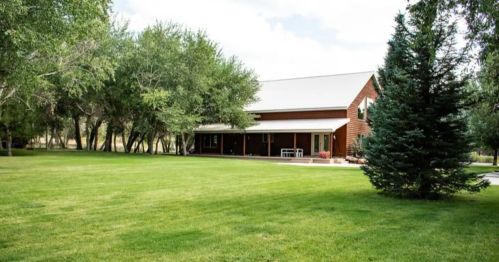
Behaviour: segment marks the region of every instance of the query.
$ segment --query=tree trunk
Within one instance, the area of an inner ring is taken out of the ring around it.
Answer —
[[[89,144],[90,142],[90,149],[93,143],[94,152],[95,151],[97,150],[98,140],[98,135],[99,127],[101,126],[102,122],[102,120],[98,119],[95,124],[90,135],[90,139]]]
[[[179,152],[178,147],[179,147],[178,144],[178,135],[175,135],[175,148],[176,152],[175,152],[177,156],[178,154],[178,150]]]
[[[136,141],[140,134],[139,132],[135,132],[132,127],[132,129],[130,133],[128,141],[126,147],[126,151],[127,153],[132,152],[133,145]],[[135,150],[134,151],[135,153]]]
[[[136,149],[135,147],[134,153],[137,153],[139,151],[140,147],[141,143],[142,144],[146,134],[143,134],[140,140],[137,144]]]
[[[95,131],[94,146],[94,151],[97,151],[98,139],[98,128],[96,128]]]
[[[93,144],[94,144],[95,134],[95,130],[93,127],[92,129],[89,136],[89,151],[92,150]]]
[[[497,166],[498,154],[498,149],[496,149],[494,150],[494,154],[493,165],[496,166]]]
[[[106,130],[106,136],[104,144],[104,151],[107,152],[112,152],[112,144],[111,146],[112,141],[113,131],[112,126],[108,123]]]
[[[161,141],[163,153],[166,153],[165,138],[162,138]]]
[[[172,137],[171,133],[168,133],[168,139],[166,144],[165,142],[166,146],[166,152],[169,153],[171,149],[171,145]],[[166,143],[166,140],[165,141]]]
[[[155,153],[152,151],[154,150],[153,146],[154,148],[154,143],[155,133],[156,133],[155,131],[151,131],[149,134],[148,141],[148,146],[147,153],[151,154]]]
[[[187,137],[184,136],[186,135],[182,133],[181,135],[182,141],[182,147],[183,155],[186,156],[187,156],[187,144],[189,140],[190,136],[191,135],[187,135]]]
[[[68,146],[68,139],[69,129],[67,129],[64,133],[64,143],[66,146],[67,148]]]
[[[158,147],[160,139],[162,140],[161,134],[159,137],[158,135],[158,138],[156,142],[155,154],[157,155],[158,151]]]
[[[106,143],[105,141],[104,143],[102,143],[99,149],[99,151],[104,151]]]
[[[12,135],[10,130],[8,126],[6,128],[6,145],[9,158],[10,157],[12,156]]]
[[[51,135],[50,139],[48,143],[47,150],[50,150],[52,146],[52,142],[55,135],[54,134],[55,130],[54,132],[54,128],[53,130],[52,128]]]
[[[90,151],[90,145],[91,145],[90,141],[89,126],[90,119],[88,116],[85,124],[86,144],[86,151]]]
[[[123,130],[122,134],[121,132],[122,138],[123,149],[125,153],[129,153],[126,142],[125,137],[125,131]]]
[[[118,134],[114,133],[114,152],[117,152],[117,147],[116,143],[117,137],[116,139],[117,135]]]
[[[46,126],[46,130],[45,141],[46,150],[49,150],[48,140],[48,136],[49,128],[50,127]]]
[[[0,150],[1,150],[5,149],[3,147],[2,137],[0,137]]]
[[[82,145],[81,136],[80,127],[79,116],[73,116],[74,123],[75,135],[76,146],[76,150],[83,150]]]
[[[65,149],[66,148],[64,143],[59,133],[60,132],[55,132],[55,133],[57,137],[56,136],[56,141],[59,140],[60,145],[62,149]]]

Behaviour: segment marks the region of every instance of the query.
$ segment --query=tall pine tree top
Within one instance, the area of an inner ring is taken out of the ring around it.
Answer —
[[[385,64],[378,72],[380,85],[377,89],[380,94],[375,104],[368,109],[368,122],[371,127],[372,134],[365,139],[367,164],[362,168],[375,188],[387,192],[419,198],[435,198],[443,194],[453,194],[462,190],[476,192],[488,185],[486,181],[479,181],[475,175],[465,173],[465,166],[469,163],[471,147],[467,127],[467,122],[463,113],[464,101],[466,97],[465,86],[466,77],[457,75],[458,69],[467,58],[466,50],[456,50],[455,43],[456,23],[451,21],[451,15],[438,5],[438,0],[423,0],[408,8],[408,22],[401,13],[395,19],[397,23],[393,37],[389,42],[389,49],[385,59]]]

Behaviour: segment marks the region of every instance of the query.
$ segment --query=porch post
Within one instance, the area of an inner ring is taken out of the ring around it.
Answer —
[[[297,135],[298,134],[294,133],[294,156],[296,159],[297,155]]]
[[[268,157],[272,156],[271,155],[271,135],[272,134],[268,133]]]
[[[330,135],[329,143],[330,143],[329,147],[330,151],[330,159],[334,158],[333,157],[333,132],[330,132],[329,136]]]
[[[221,155],[223,155],[223,132],[221,135]]]
[[[243,133],[243,156],[247,155],[245,154],[246,150],[246,135],[247,134]]]

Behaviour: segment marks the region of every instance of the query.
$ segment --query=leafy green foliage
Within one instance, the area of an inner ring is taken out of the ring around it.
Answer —
[[[471,98],[473,105],[471,112],[471,128],[477,145],[483,148],[494,150],[494,159],[493,164],[497,166],[497,156],[499,148],[499,62],[499,51],[497,51],[489,54],[483,66],[478,78],[478,82],[473,82],[469,84],[473,95],[469,97]]]
[[[184,151],[188,149],[186,145],[195,128],[201,125],[221,122],[242,128],[250,126],[254,120],[254,116],[244,111],[244,106],[254,101],[259,84],[254,73],[244,68],[236,58],[225,59],[215,42],[210,41],[204,32],[192,32],[188,30],[184,30],[176,24],[164,24],[160,23],[152,27],[146,28],[138,37],[137,53],[134,59],[138,64],[133,76],[139,89],[144,103],[154,114],[149,117],[151,126],[155,129],[161,127],[182,137]]]
[[[442,8],[437,1],[421,1],[411,7],[407,23],[404,15],[397,15],[396,20],[397,24],[393,37],[389,42],[389,48],[384,67],[379,69],[379,80],[382,87],[381,93],[375,104],[369,108],[368,121],[373,134],[365,139],[367,165],[361,167],[376,189],[400,195],[421,198],[436,198],[443,194],[451,195],[461,191],[478,192],[488,186],[488,182],[479,180],[476,175],[465,173],[465,167],[469,162],[469,153],[471,149],[471,141],[464,112],[464,102],[467,96],[464,88],[467,78],[456,76],[457,69],[467,59],[466,50],[459,52],[455,47],[456,23],[450,21],[451,13]]]

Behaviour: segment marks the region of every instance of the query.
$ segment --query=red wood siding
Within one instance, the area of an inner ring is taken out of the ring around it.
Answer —
[[[334,156],[338,158],[341,154],[341,157],[345,157],[347,153],[347,126],[344,126],[336,130],[335,134],[336,138],[337,139],[332,142],[334,142],[333,146],[334,150]]]
[[[221,150],[220,144],[221,142],[221,135],[217,135],[217,147],[215,148],[210,148],[204,147],[204,141],[201,141],[201,145],[202,149],[201,152],[204,154],[220,154]],[[199,155],[199,148],[201,136],[205,134],[195,134],[195,141],[194,145],[195,149],[195,153],[198,153]],[[225,139],[224,142],[225,144]]]
[[[362,134],[367,135],[369,132],[369,127],[365,120],[358,120],[358,107],[365,97],[375,100],[377,94],[372,83],[372,81],[375,79],[371,78],[364,87],[349,107],[347,111],[347,117],[350,118],[350,122],[347,125],[346,145],[347,149],[352,143],[355,138],[357,140],[358,134]],[[350,154],[353,152],[347,152]]]
[[[314,119],[337,118],[347,118],[347,110],[327,110],[325,111],[310,111],[292,112],[270,113],[261,113],[259,118],[256,119],[257,121],[262,120],[277,120],[300,119]]]

